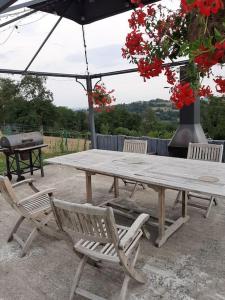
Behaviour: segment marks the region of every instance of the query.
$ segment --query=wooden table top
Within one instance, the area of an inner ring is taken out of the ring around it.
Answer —
[[[225,197],[225,164],[221,163],[187,159],[175,158],[171,157],[151,155],[122,152],[99,150],[94,149],[77,153],[60,156],[48,159],[44,161],[51,164],[59,164],[76,168],[88,172],[101,174],[109,176],[114,176],[128,179],[152,185],[178,190],[190,191],[204,193],[217,196]]]

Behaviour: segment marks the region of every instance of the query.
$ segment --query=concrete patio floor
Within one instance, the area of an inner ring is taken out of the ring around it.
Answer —
[[[149,300],[153,299],[174,300],[189,300],[193,299],[206,300],[225,300],[225,201],[220,199],[218,206],[214,206],[208,219],[203,218],[203,212],[193,208],[189,208],[190,221],[182,227],[160,248],[153,246],[156,235],[156,228],[150,226],[151,240],[143,238],[141,242],[141,252],[137,264],[137,268],[142,270],[147,278],[146,283],[142,286],[130,280],[127,298],[133,300],[138,299]],[[24,258],[19,258],[20,248],[15,241],[10,243],[6,242],[8,234],[17,219],[17,213],[0,197],[0,300],[39,300],[50,299],[59,300],[68,299],[74,273],[78,265],[79,260],[64,241],[44,235],[39,235],[33,243],[28,254]],[[71,168],[59,166],[47,165],[45,169],[45,177],[41,178],[37,171],[34,176],[38,187],[56,187],[55,196],[59,199],[76,202],[85,202],[85,177],[83,173]],[[104,263],[103,268],[97,269],[87,265],[80,284],[90,291],[109,299],[115,299],[123,281],[123,274],[119,268]],[[93,177],[94,199],[96,203],[106,200],[109,196],[108,190],[112,182],[111,178],[96,175]],[[157,205],[156,194],[150,189],[143,190],[140,188],[136,193],[133,201],[144,207],[155,209]],[[170,216],[177,216],[181,208],[171,209],[176,193],[172,191],[167,191],[167,209]],[[25,236],[29,231],[30,227],[29,223],[24,223],[20,230],[20,234]],[[122,197],[130,195],[121,182],[120,193]],[[26,189],[20,189],[21,193],[26,193]],[[130,221],[120,219],[121,223]],[[74,299],[84,299],[79,296]]]

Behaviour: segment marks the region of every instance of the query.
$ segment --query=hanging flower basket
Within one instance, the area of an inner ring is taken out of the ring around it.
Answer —
[[[150,78],[158,76],[163,73],[166,75],[168,83],[172,85],[171,90],[171,100],[176,106],[179,109],[194,102],[199,95],[205,97],[213,94],[209,86],[201,86],[201,78],[212,75],[212,67],[218,64],[223,65],[225,61],[225,17],[224,0],[181,0],[180,7],[177,11],[172,11],[160,4],[156,4],[144,6],[141,4],[141,0],[130,0],[139,6],[133,11],[129,20],[129,25],[131,32],[127,34],[125,46],[122,50],[122,56],[137,65],[138,71],[145,81]],[[187,77],[183,82],[179,83],[174,68],[165,67],[165,62],[174,62],[187,56],[190,62],[187,66]],[[221,93],[225,93],[225,79],[221,77],[214,78],[217,92]]]
[[[104,111],[108,112],[112,109],[113,105],[113,101],[114,103],[116,100],[116,98],[111,94],[114,93],[114,90],[107,91],[105,86],[104,83],[99,83],[101,84],[96,84],[90,95],[89,101],[91,101],[94,107],[95,111],[100,112]]]

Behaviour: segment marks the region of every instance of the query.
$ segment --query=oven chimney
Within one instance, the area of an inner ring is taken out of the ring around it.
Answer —
[[[169,155],[174,157],[178,157],[185,158],[187,157],[188,146],[190,142],[197,143],[206,143],[208,142],[203,131],[202,127],[200,123],[200,99],[198,98],[194,103],[188,106],[184,106],[180,111],[180,124],[177,129],[168,146]],[[180,69],[180,82],[185,81],[187,70],[186,72],[187,67],[183,65]]]

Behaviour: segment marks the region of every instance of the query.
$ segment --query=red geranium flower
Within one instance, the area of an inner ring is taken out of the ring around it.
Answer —
[[[202,71],[208,71],[211,67],[215,65],[223,58],[224,54],[223,43],[216,43],[215,48],[215,50],[213,51],[207,48],[202,45],[199,48],[199,52],[202,54],[197,55],[194,59],[194,61]]]
[[[198,91],[199,98],[200,97],[207,97],[212,96],[212,91],[209,86],[202,86]]]
[[[172,88],[171,102],[172,101],[178,109],[180,109],[185,105],[189,105],[195,102],[196,98],[195,97],[194,92],[190,85],[190,83],[179,83],[181,84],[177,84],[174,88]]]
[[[155,77],[159,75],[162,71],[162,60],[161,60],[156,57],[154,57],[152,62],[149,62],[143,59],[140,59],[137,66],[138,66],[138,70],[140,74],[144,79],[145,80],[146,78],[149,79],[152,77]]]
[[[214,80],[215,84],[216,82],[216,88],[217,92],[221,93],[225,93],[225,78],[224,80],[221,76]]]
[[[220,0],[196,0],[195,3],[195,8],[196,6],[199,10],[200,14],[204,15],[205,16],[210,16],[212,14],[216,14],[219,10],[223,8],[223,2]]]
[[[129,51],[130,54],[132,55],[139,54],[143,53],[143,48],[141,44],[144,40],[143,41],[142,33],[137,33],[136,31],[132,31],[127,35],[126,42],[125,46],[126,46]]]
[[[169,67],[165,67],[165,74],[167,77],[167,82],[172,85],[176,82],[176,73],[172,71]]]

